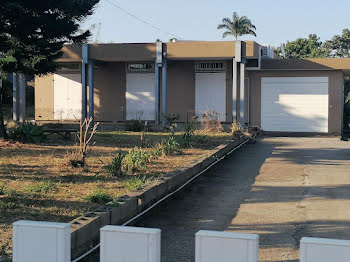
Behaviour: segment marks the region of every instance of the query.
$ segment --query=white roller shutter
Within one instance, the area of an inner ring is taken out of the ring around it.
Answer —
[[[81,120],[82,98],[82,94],[81,75],[72,73],[63,73],[59,74],[54,74],[54,120]]]
[[[155,120],[155,78],[154,73],[128,73],[126,79],[126,120]]]
[[[201,117],[203,113],[210,111],[214,111],[219,113],[221,122],[226,120],[226,73],[196,73],[195,86],[195,111],[197,116]]]
[[[263,131],[301,132],[328,132],[328,103],[329,98],[328,89],[328,77],[272,77],[270,78],[262,78],[261,83],[261,123]]]

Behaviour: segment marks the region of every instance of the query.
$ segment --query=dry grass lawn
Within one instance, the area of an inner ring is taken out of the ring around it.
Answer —
[[[101,190],[114,198],[123,195],[129,191],[134,189],[149,180],[180,167],[194,160],[199,155],[204,154],[219,144],[230,139],[232,134],[226,133],[208,134],[204,140],[197,137],[197,143],[191,148],[183,149],[183,154],[169,157],[162,157],[152,160],[146,173],[141,175],[146,179],[135,180],[133,176],[115,177],[103,172],[103,163],[109,163],[113,155],[120,149],[127,152],[131,148],[140,145],[140,133],[128,132],[100,132],[95,135],[96,144],[90,151],[87,160],[87,168],[74,168],[64,165],[66,153],[74,149],[74,139],[68,141],[58,137],[52,136],[45,143],[35,144],[24,144],[4,141],[0,141],[0,258],[10,253],[12,237],[11,225],[14,221],[22,219],[62,222],[67,222],[95,208],[100,205],[90,202],[85,198],[92,193]],[[151,146],[167,136],[167,133],[146,133],[147,150],[151,150]]]

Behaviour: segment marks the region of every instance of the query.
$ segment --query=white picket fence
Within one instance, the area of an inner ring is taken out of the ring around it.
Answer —
[[[71,262],[70,237],[70,224],[62,223],[39,222],[27,221],[18,221],[13,224],[13,262]],[[115,226],[106,226],[100,229],[101,244],[100,249],[100,262],[160,262],[161,244],[161,231],[157,229]],[[205,231],[199,231],[195,237],[195,262],[258,262],[259,236],[254,234],[242,234],[227,232]],[[313,238],[305,238],[301,239],[300,248],[300,262],[341,262],[350,261],[350,240],[340,240]]]

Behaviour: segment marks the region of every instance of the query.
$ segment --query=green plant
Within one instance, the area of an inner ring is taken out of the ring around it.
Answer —
[[[16,126],[10,133],[10,137],[14,140],[19,141],[24,143],[29,142],[33,142],[33,143],[42,141],[46,138],[43,127],[34,123],[30,122],[26,122]]]
[[[143,149],[135,147],[128,152],[123,159],[122,164],[122,171],[126,173],[127,174],[132,174],[136,172],[146,172],[147,170],[147,166],[150,161],[151,157],[151,155]]]
[[[131,121],[126,123],[126,131],[137,132],[141,132],[143,129],[144,124],[143,123],[141,120],[131,120]]]
[[[48,180],[50,181],[42,181],[31,185],[27,187],[27,189],[29,192],[36,193],[49,193],[57,191],[57,185],[55,182]]]
[[[193,143],[194,132],[196,128],[198,122],[197,119],[198,119],[197,117],[193,117],[192,119],[188,121],[185,125],[184,130],[181,141],[183,147],[191,147]]]
[[[223,128],[220,121],[220,114],[216,112],[211,110],[206,112],[202,115],[202,120],[201,122],[205,131],[208,132],[212,132],[214,133],[223,131]]]
[[[5,195],[6,191],[6,184],[7,183],[3,182],[0,187],[0,195]]]
[[[195,134],[193,138],[194,143],[200,145],[204,145],[208,143],[210,139],[209,139],[208,135],[199,134]]]
[[[182,152],[180,144],[176,139],[175,136],[170,136],[164,140],[160,143],[157,144],[155,148],[155,155],[160,156],[164,155],[171,156],[177,154],[182,154]]]
[[[104,190],[101,188],[97,188],[96,190],[92,192],[87,196],[84,199],[92,203],[101,204],[105,204],[112,201],[113,199],[113,197]]]
[[[122,165],[125,154],[120,150],[119,149],[116,156],[112,157],[112,160],[110,164],[104,165],[103,169],[108,173],[112,175],[113,176],[118,176],[122,175]]]
[[[129,177],[125,180],[122,183],[125,188],[131,191],[140,189],[141,187],[149,182],[153,179],[152,177],[142,176],[133,176]]]

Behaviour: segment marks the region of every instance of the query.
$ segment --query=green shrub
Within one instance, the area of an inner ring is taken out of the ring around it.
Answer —
[[[147,184],[148,182],[152,180],[152,178],[145,176],[132,176],[130,177],[129,177],[125,180],[122,183],[125,188],[131,191],[140,189],[143,185]]]
[[[21,124],[20,124],[13,129],[10,133],[10,137],[15,140],[17,141],[24,142],[40,142],[44,140],[46,138],[43,127],[31,122],[26,122]]]
[[[143,121],[139,120],[131,120],[131,121],[126,123],[126,131],[137,132],[141,132],[143,129],[144,125]]]
[[[37,183],[36,183],[29,186],[27,188],[28,191],[34,193],[49,193],[57,191],[57,186],[55,182],[51,181],[42,181]]]
[[[167,156],[171,156],[177,154],[182,154],[182,152],[180,144],[176,139],[174,136],[170,136],[165,140],[164,140],[160,143],[156,144],[156,145],[153,152],[154,152],[154,155],[158,156],[162,156],[166,155]]]
[[[132,174],[136,172],[146,172],[148,163],[150,162],[151,156],[150,154],[142,149],[135,147],[126,154],[122,162],[122,171],[126,173],[127,174]]]
[[[182,136],[181,142],[184,148],[185,147],[191,147],[193,144],[194,131],[195,131],[197,124],[197,118],[195,117],[189,121],[185,124],[184,132]]]
[[[103,168],[105,171],[113,176],[118,176],[122,175],[122,163],[125,156],[125,154],[120,150],[119,149],[116,156],[112,157],[112,159],[111,163],[104,166]]]
[[[195,134],[193,138],[193,142],[198,145],[204,145],[208,143],[209,143],[210,139],[209,139],[208,135],[199,134]]]
[[[6,184],[7,183],[3,182],[0,187],[0,195],[5,195],[6,191]]]
[[[86,200],[92,203],[101,204],[105,204],[112,201],[113,199],[113,197],[106,192],[106,191],[100,188],[97,189],[89,194],[89,195],[84,198]]]

